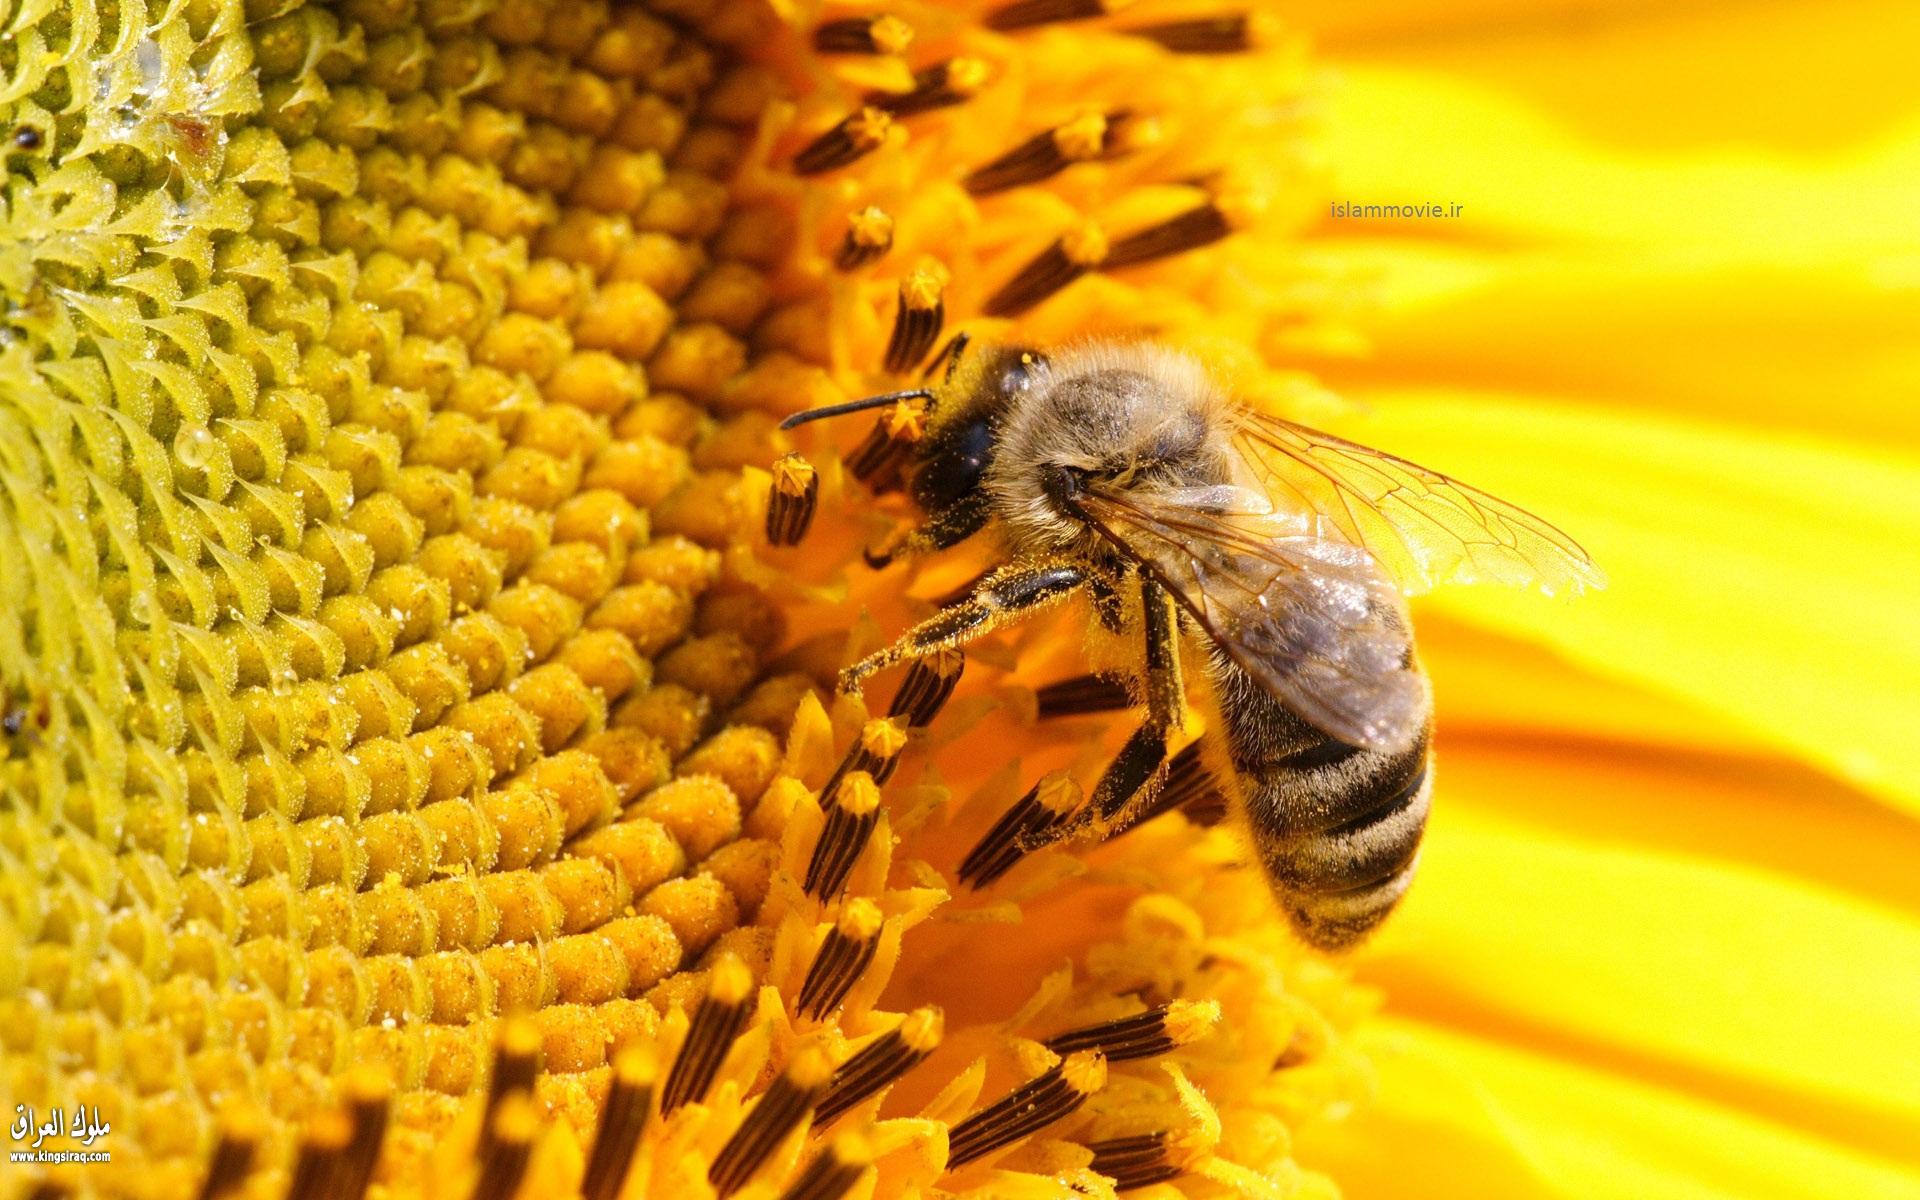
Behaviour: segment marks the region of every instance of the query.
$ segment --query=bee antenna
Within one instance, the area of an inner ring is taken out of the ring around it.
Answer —
[[[931,400],[935,395],[925,387],[906,390],[878,395],[844,403],[807,410],[791,415],[781,422],[779,428],[786,430],[817,420],[871,409],[906,400],[921,399]]]

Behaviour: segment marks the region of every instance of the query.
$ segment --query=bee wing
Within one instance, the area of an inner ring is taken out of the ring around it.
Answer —
[[[1218,647],[1291,712],[1332,737],[1355,746],[1381,750],[1401,747],[1417,734],[1424,717],[1423,689],[1411,666],[1411,641],[1398,592],[1364,548],[1321,537],[1240,488],[1220,487],[1162,490],[1094,488],[1078,497],[1079,509],[1103,538],[1169,590]]]
[[[1331,524],[1341,536],[1373,553],[1410,594],[1442,583],[1491,581],[1539,588],[1548,594],[1604,586],[1605,577],[1580,545],[1565,533],[1530,513],[1444,475],[1383,452],[1262,413],[1242,412],[1234,441],[1258,488],[1283,506],[1296,501]]]

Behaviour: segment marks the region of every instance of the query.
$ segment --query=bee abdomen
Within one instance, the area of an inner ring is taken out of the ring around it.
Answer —
[[[1232,764],[1256,851],[1276,897],[1300,936],[1322,949],[1343,949],[1360,941],[1384,919],[1410,885],[1431,800],[1427,730],[1402,747],[1384,751],[1353,748],[1312,730],[1229,665],[1215,676]]]

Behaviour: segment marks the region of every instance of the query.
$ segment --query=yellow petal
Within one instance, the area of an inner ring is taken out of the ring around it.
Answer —
[[[1920,690],[1920,644],[1911,627],[1920,595],[1920,461],[1799,437],[1586,408],[1542,398],[1383,388],[1366,396],[1378,409],[1341,432],[1474,483],[1547,517],[1582,541],[1611,578],[1607,590],[1558,604],[1495,588],[1443,589],[1432,604],[1464,620],[1493,623],[1508,633],[1538,639],[1591,669],[1621,676],[1729,716],[1808,760],[1908,807],[1920,811]]]
[[[1359,1036],[1378,1069],[1380,1100],[1346,1125],[1308,1128],[1297,1142],[1301,1162],[1338,1178],[1347,1200],[1475,1200],[1544,1197],[1638,1200],[1907,1200],[1920,1195],[1920,1174],[1739,1112],[1622,1076],[1591,1070],[1420,1022],[1387,1019]]]
[[[1607,806],[1609,798],[1554,784],[1581,769],[1639,797],[1621,804],[1607,836],[1491,815],[1470,798],[1498,787],[1463,751],[1441,759],[1441,793],[1422,859],[1422,877],[1362,968],[1363,977],[1386,986],[1397,1010],[1563,1059],[1628,1074],[1890,1157],[1920,1145],[1920,1046],[1920,922],[1910,882],[1920,870],[1920,833],[1910,830],[1852,848],[1871,871],[1905,871],[1907,904],[1866,899],[1795,877],[1791,851],[1804,840],[1815,858],[1834,849],[1814,804],[1796,805],[1757,792],[1748,819],[1771,827],[1781,853],[1760,865],[1714,854],[1711,844],[1655,848],[1638,843],[1639,826],[1668,810],[1683,822],[1692,794],[1687,773],[1611,772],[1600,762],[1537,763],[1529,781],[1540,822],[1556,822],[1556,808]],[[1713,815],[1737,820],[1737,807],[1722,804]]]

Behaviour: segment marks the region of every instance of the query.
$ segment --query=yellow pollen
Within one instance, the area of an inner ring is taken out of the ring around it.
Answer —
[[[895,227],[894,219],[886,212],[876,206],[869,206],[851,214],[848,219],[850,235],[855,243],[861,246],[873,248],[884,247],[891,244]]]
[[[1221,1009],[1218,1000],[1195,1001],[1176,1000],[1169,1004],[1165,1022],[1166,1035],[1177,1045],[1185,1045],[1208,1033],[1220,1019]]]
[[[1105,1086],[1108,1072],[1105,1056],[1093,1051],[1081,1051],[1068,1056],[1061,1064],[1061,1076],[1070,1088],[1083,1095],[1091,1095]]]
[[[776,461],[771,472],[775,487],[788,496],[797,497],[804,495],[817,476],[817,471],[805,458],[797,454],[788,454]]]
[[[868,721],[863,727],[860,739],[861,746],[869,755],[885,759],[896,757],[907,744],[907,734],[900,722],[890,717]]]
[[[1055,145],[1062,157],[1074,161],[1083,161],[1098,157],[1105,151],[1109,125],[1106,115],[1098,112],[1088,112],[1054,129],[1052,135]]]
[[[1037,789],[1037,800],[1047,812],[1058,815],[1070,813],[1079,807],[1084,795],[1079,784],[1069,775],[1063,772],[1054,772],[1042,778]]]
[[[735,955],[723,955],[712,969],[708,987],[708,995],[717,1002],[728,1005],[735,1005],[745,1001],[752,989],[752,977],[745,965]]]
[[[939,1045],[944,1035],[944,1015],[939,1008],[929,1006],[917,1009],[907,1015],[899,1027],[900,1036],[909,1048],[918,1053],[928,1053]]]
[[[888,409],[885,419],[887,435],[891,438],[904,441],[918,441],[924,433],[925,409],[918,401],[900,401]]]
[[[876,18],[869,27],[869,35],[876,49],[883,54],[898,55],[904,52],[913,41],[913,28],[899,17],[888,14]]]
[[[847,125],[847,134],[860,149],[869,150],[879,147],[885,140],[893,125],[893,117],[878,107],[866,106],[861,109]]]
[[[836,926],[842,935],[852,940],[865,942],[877,934],[883,923],[883,914],[878,904],[864,897],[857,897],[847,901]]]
[[[786,1069],[786,1074],[793,1084],[803,1089],[810,1090],[825,1086],[833,1074],[833,1063],[825,1051],[818,1045],[808,1044],[798,1048]]]
[[[1097,225],[1087,221],[1062,236],[1061,249],[1069,262],[1082,267],[1096,267],[1105,260],[1109,251],[1110,242],[1104,231]]]
[[[953,59],[948,65],[946,84],[949,90],[964,96],[973,95],[986,85],[992,75],[986,62],[976,58],[962,57]]]
[[[922,263],[901,285],[901,296],[908,309],[919,311],[928,311],[940,306],[949,274],[944,266],[935,261],[929,260]]]
[[[868,773],[863,771],[854,771],[847,774],[838,784],[835,793],[835,803],[850,815],[863,816],[873,812],[879,807],[881,798],[880,790]]]

